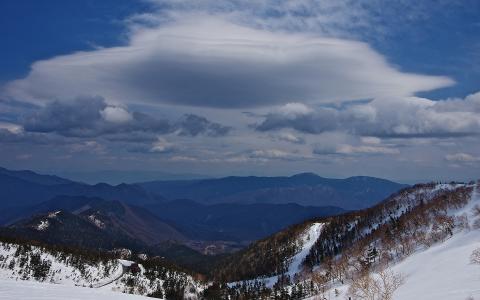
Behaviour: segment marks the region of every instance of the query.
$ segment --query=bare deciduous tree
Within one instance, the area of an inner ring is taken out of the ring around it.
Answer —
[[[316,299],[324,299],[327,288],[328,278],[319,272],[318,271],[312,273],[311,279],[314,284],[316,289],[319,294],[316,297]]]
[[[377,300],[391,300],[395,291],[404,283],[404,277],[400,274],[395,273],[389,269],[385,269],[374,276],[368,273],[354,280],[350,286],[348,293],[354,299]]]
[[[380,296],[379,300],[391,300],[395,291],[403,284],[405,280],[403,275],[394,273],[391,269],[384,269],[379,274],[379,279],[377,282],[379,285]]]
[[[475,249],[472,253],[471,252],[470,259],[471,263],[478,264],[480,264],[480,248]]]

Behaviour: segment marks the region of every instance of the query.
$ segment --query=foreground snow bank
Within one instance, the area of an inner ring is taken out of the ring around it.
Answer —
[[[9,300],[13,299],[30,300],[43,300],[47,299],[52,300],[96,300],[100,299],[105,300],[123,299],[128,300],[138,300],[153,299],[151,298],[136,295],[126,294],[104,290],[56,284],[32,282],[31,281],[0,279],[0,300]]]
[[[480,231],[476,230],[474,231],[458,233],[444,243],[430,248],[423,252],[418,253],[409,257],[392,268],[395,272],[405,274],[406,282],[394,294],[394,300],[406,300],[415,299],[432,300],[443,299],[447,300],[464,299],[471,296],[475,299],[480,299],[480,266],[471,264],[469,259],[473,250],[480,247]]]

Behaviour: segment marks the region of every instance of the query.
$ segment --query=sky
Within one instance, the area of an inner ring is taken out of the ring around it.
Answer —
[[[237,1],[138,0],[68,1],[5,0],[0,2],[0,32],[3,40],[0,49],[0,166],[61,174],[104,174],[103,182],[114,172],[129,174],[200,174],[204,176],[247,175],[290,175],[302,172],[314,172],[325,177],[374,176],[405,182],[432,180],[460,180],[480,178],[480,2],[473,0],[454,1],[318,0],[281,1],[277,0]]]

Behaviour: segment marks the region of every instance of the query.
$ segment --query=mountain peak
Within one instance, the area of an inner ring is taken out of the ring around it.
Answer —
[[[319,178],[324,178],[320,176],[315,173],[311,172],[302,172],[304,173],[300,173],[290,176],[292,178],[308,178],[312,177]]]

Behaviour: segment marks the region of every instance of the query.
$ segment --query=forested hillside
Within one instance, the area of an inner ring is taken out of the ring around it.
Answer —
[[[365,299],[360,296],[361,286],[372,271],[399,286],[404,278],[397,274],[393,274],[388,268],[423,249],[441,244],[455,234],[468,230],[480,230],[480,203],[475,196],[473,184],[432,184],[417,185],[403,190],[370,209],[349,213],[338,216],[312,220],[296,226],[257,243],[238,253],[236,258],[219,265],[215,272],[222,280],[235,282],[225,292],[236,297],[259,298],[267,298],[276,295],[282,299],[295,299],[317,294],[333,293],[334,286],[340,286],[344,283],[351,289],[343,288],[342,293],[354,295],[353,299]],[[299,238],[303,231],[318,223],[323,224],[321,232],[316,236],[314,244]],[[301,271],[294,273],[290,272],[291,266],[295,260],[290,258],[300,252],[305,252],[304,244],[309,244],[308,254],[303,258]]]

